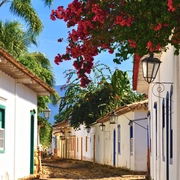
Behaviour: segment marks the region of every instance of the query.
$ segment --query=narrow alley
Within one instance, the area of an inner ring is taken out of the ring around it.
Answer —
[[[105,165],[94,164],[91,162],[75,160],[59,159],[46,159],[42,161],[42,172],[39,179],[44,180],[49,179],[53,180],[68,179],[97,179],[95,180],[99,179],[124,180],[132,180],[145,179],[145,172],[134,172],[127,169],[117,168]]]

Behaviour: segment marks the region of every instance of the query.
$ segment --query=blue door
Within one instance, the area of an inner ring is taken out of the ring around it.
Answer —
[[[114,128],[113,135],[113,164],[115,167],[116,163],[116,131]]]
[[[30,121],[31,119],[30,126],[30,174],[34,174],[34,113],[35,112],[31,111],[31,117]]]

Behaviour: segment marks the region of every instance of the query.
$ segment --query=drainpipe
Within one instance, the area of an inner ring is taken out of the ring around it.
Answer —
[[[16,109],[17,105],[17,82],[15,79],[15,84],[14,93],[15,97],[14,102],[14,178],[15,180],[16,172],[15,174],[16,168],[16,123],[17,113],[16,115],[17,107]]]
[[[156,116],[160,117],[156,119],[160,119],[161,109],[161,107],[160,109],[162,102],[161,104],[162,98],[160,98],[161,94],[160,96],[160,91],[158,95],[159,96],[158,101],[158,106],[159,104],[158,109],[158,115]],[[160,140],[160,136],[157,140],[157,149],[158,153],[157,151],[157,158],[156,156],[157,160],[159,156],[158,156],[160,152],[159,153],[158,149],[161,149],[159,148],[158,148],[158,143],[159,145],[158,141]],[[161,77],[160,79],[161,72],[161,68],[159,68],[158,81],[159,82],[161,82]],[[158,165],[158,169],[161,169],[160,165],[161,165],[160,161],[157,162],[159,162]],[[159,178],[161,174],[159,174],[158,176]],[[160,126],[160,122],[159,120],[159,124]],[[161,129],[159,128],[155,127],[158,129]],[[158,123],[157,124],[158,126]],[[160,144],[159,146],[160,147]]]
[[[169,111],[168,113],[169,109],[166,107],[166,180],[169,180]],[[168,106],[169,108],[169,102],[166,102],[166,106]]]

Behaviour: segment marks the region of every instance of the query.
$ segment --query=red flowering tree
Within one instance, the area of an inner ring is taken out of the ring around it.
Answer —
[[[75,0],[65,9],[60,5],[56,10],[52,10],[51,17],[52,21],[58,19],[63,20],[67,23],[67,27],[73,29],[69,32],[68,41],[69,43],[64,54],[58,54],[55,58],[55,63],[58,64],[65,60],[74,60],[73,64],[81,81],[81,85],[85,88],[90,81],[86,75],[90,73],[93,66],[94,58],[96,56],[103,51],[107,51],[112,54],[115,50],[115,55],[114,62],[119,63],[129,58],[129,55],[136,53],[142,56],[149,53],[159,53],[166,50],[166,47],[169,43],[175,47],[175,54],[179,54],[180,44],[179,46],[180,38],[179,28],[180,22],[180,5],[179,0],[166,0],[162,1],[158,0]],[[57,41],[61,42],[62,38]]]

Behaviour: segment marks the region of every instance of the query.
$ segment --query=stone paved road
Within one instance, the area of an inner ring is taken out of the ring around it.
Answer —
[[[87,180],[136,180],[140,180],[145,179],[145,172],[134,172],[127,169],[116,168],[108,166],[96,164],[94,164],[91,162],[82,161],[74,160],[54,159],[47,159],[42,161],[43,167],[43,169],[40,180],[60,180],[64,179],[75,180],[75,179],[82,180],[86,179]]]

